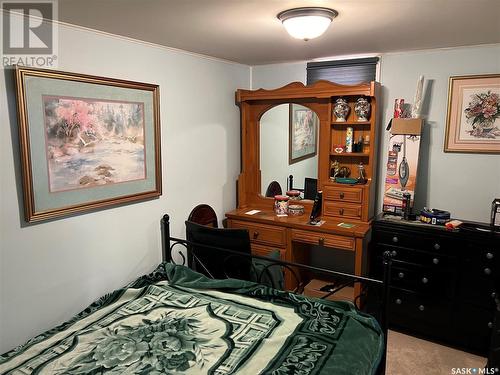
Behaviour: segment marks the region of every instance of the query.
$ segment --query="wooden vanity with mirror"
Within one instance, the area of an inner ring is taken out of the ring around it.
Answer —
[[[296,82],[274,90],[237,90],[236,102],[241,112],[241,173],[238,178],[238,208],[226,214],[229,228],[248,228],[252,244],[252,251],[259,255],[268,255],[279,250],[280,257],[285,260],[363,275],[366,267],[366,248],[370,233],[370,224],[373,214],[375,187],[377,102],[379,83],[373,82],[350,86],[320,81],[308,86]],[[292,204],[304,205],[305,211],[301,216],[278,216],[274,211],[274,197],[266,197],[266,189],[270,182],[277,181],[285,194],[289,175],[293,175],[294,186],[302,187],[307,179],[311,181],[317,180],[317,190],[323,190],[321,225],[311,225],[308,221],[314,201],[308,199],[294,200]],[[332,181],[332,166],[337,165],[345,170],[349,169],[352,177],[357,178],[359,163],[364,167],[365,183],[345,184]],[[357,152],[340,152],[340,147],[345,145],[347,128],[351,129],[353,140],[364,139],[362,149]],[[365,119],[358,118],[353,108],[360,97],[369,101],[370,110],[369,117]],[[350,109],[345,119],[338,119],[334,114],[334,107],[338,98],[344,99]],[[294,124],[303,120],[304,116],[308,116],[307,138],[303,136],[304,130]],[[291,274],[285,272],[285,284],[287,289],[295,288],[295,283]],[[302,274],[304,284],[315,276]],[[314,143],[304,142],[303,138],[314,139]],[[356,285],[352,295],[360,294]]]

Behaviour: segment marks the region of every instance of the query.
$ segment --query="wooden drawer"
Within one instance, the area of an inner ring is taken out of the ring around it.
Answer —
[[[325,200],[343,201],[347,202],[358,203],[362,203],[363,193],[363,189],[355,187],[339,187],[325,186],[323,192],[323,196]]]
[[[262,244],[267,245],[274,245],[280,247],[286,247],[286,232],[285,228],[263,224],[247,222],[245,221],[232,220],[228,225],[232,228],[240,228],[249,230],[250,239],[252,243]]]
[[[273,252],[277,250],[280,252],[280,258],[281,260],[285,260],[285,249],[260,245],[252,242],[251,246],[251,250],[253,255],[261,256],[263,257],[267,257]]]
[[[340,249],[352,250],[353,252],[355,249],[355,239],[351,237],[339,236],[325,233],[306,231],[293,229],[291,235],[293,241],[335,248]]]
[[[444,232],[442,236],[434,235],[430,235],[420,232],[417,226],[413,232],[407,231],[395,231],[375,230],[374,240],[378,243],[420,250],[435,254],[446,254],[456,256],[461,244],[457,241],[448,238]]]
[[[330,216],[350,218],[357,219],[361,219],[362,211],[362,206],[348,203],[341,202],[325,201],[324,208],[324,215]]]

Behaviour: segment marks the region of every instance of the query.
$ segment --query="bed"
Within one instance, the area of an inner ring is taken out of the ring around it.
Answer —
[[[358,311],[352,303],[316,299],[286,291],[281,291],[252,281],[233,279],[213,280],[182,265],[164,262],[151,274],[142,276],[125,287],[105,295],[69,321],[30,340],[24,344],[0,356],[0,374],[7,374],[230,374],[339,374],[359,375],[382,373],[385,356],[385,334],[375,318]],[[166,240],[186,241],[170,237],[167,226]]]

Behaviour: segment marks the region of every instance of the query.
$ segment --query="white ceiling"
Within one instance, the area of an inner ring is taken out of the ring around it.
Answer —
[[[250,65],[309,60],[326,57],[390,52],[421,49],[500,43],[500,0],[270,0],[59,0],[59,19],[65,22],[175,48]],[[290,38],[276,17],[281,10],[303,6],[321,6],[336,9],[340,14],[322,37],[306,42]]]

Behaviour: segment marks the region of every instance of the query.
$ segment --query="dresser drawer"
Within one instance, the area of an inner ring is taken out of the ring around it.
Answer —
[[[339,187],[325,186],[323,192],[323,196],[325,200],[343,201],[347,202],[358,203],[362,203],[363,193],[363,189],[354,187]]]
[[[345,217],[346,218],[361,219],[362,211],[362,206],[349,203],[328,201],[325,201],[324,208],[324,215],[328,216],[332,216],[341,218]]]
[[[452,307],[450,301],[439,297],[423,296],[417,293],[402,290],[395,288],[391,288],[389,306],[389,324],[392,326],[396,325],[401,327],[408,328],[415,332],[438,338],[448,338],[452,329],[451,318],[450,320]]]
[[[374,240],[380,244],[386,244],[401,247],[411,248],[438,254],[442,254],[457,255],[460,250],[460,246],[459,242],[454,241],[448,238],[434,235],[435,236],[429,236],[424,233],[419,233],[417,227],[415,232],[397,231],[397,232],[377,230],[375,233]]]
[[[248,222],[244,221],[233,220],[229,223],[231,228],[237,228],[248,229],[250,237],[251,242],[254,243],[282,247],[286,247],[286,232],[285,228],[263,224],[253,223]]]
[[[393,266],[391,270],[391,286],[398,288],[410,290],[425,295],[434,295],[438,294],[444,297],[453,298],[454,291],[454,287],[456,280],[456,274],[449,272],[440,272],[430,267],[424,267],[405,264],[393,263]]]
[[[456,270],[458,263],[458,258],[455,256],[450,256],[438,253],[425,252],[412,249],[388,245],[381,245],[377,244],[375,247],[375,254],[381,258],[382,258],[384,252],[389,251],[392,256],[392,260],[397,261],[417,264],[435,269],[440,271],[449,269]]]
[[[251,250],[253,255],[255,255],[265,257],[269,257],[271,253],[275,253],[273,252],[278,251],[280,252],[280,257],[278,257],[282,260],[285,260],[285,249],[282,249],[274,247],[266,246],[255,243],[251,243]]]
[[[340,236],[324,233],[305,231],[293,229],[291,234],[292,238],[292,241],[294,241],[316,245],[324,246],[333,248],[350,250],[355,251],[355,239],[351,237]]]

